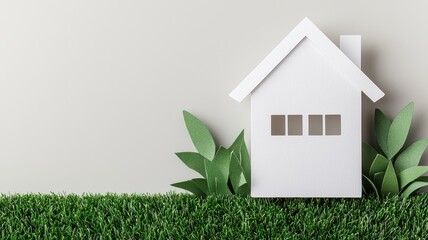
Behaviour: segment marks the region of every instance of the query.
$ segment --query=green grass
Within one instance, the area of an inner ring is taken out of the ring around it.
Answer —
[[[345,238],[354,239],[428,239],[428,194],[413,197],[406,199],[394,197],[379,201],[373,198],[353,199],[256,199],[231,196],[218,196],[201,199],[182,194],[170,194],[153,196],[137,195],[22,195],[0,196],[0,239],[161,239],[273,239],[312,239],[316,238],[327,239]]]

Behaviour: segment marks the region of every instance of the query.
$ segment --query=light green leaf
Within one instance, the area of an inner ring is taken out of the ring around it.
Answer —
[[[414,166],[418,166],[421,158],[425,150],[428,145],[428,138],[427,138],[420,140],[412,144],[403,151],[396,159],[394,165],[395,168],[398,173],[406,169]]]
[[[401,196],[406,197],[408,197],[413,193],[419,189],[423,187],[428,186],[428,177],[424,177],[426,176],[418,178],[416,181],[415,181],[409,184],[406,188],[401,194]]]
[[[399,186],[396,174],[391,160],[389,163],[385,172],[382,183],[381,190],[381,194],[384,195],[397,195],[399,192]]]
[[[375,185],[367,176],[363,175],[363,182],[364,184],[364,180],[368,183],[367,185],[371,187],[371,188],[375,193],[378,199],[380,197],[377,189]]]
[[[244,130],[241,131],[241,132],[235,140],[233,144],[228,148],[230,151],[234,151],[236,154],[240,152],[242,147],[242,143],[244,142]]]
[[[393,121],[389,129],[388,135],[387,146],[387,151],[385,153],[389,159],[392,159],[400,150],[403,146],[407,138],[411,123],[412,119],[413,112],[414,106],[413,102],[412,102],[402,109]]]
[[[181,188],[188,191],[192,193],[198,197],[205,197],[206,195],[196,184],[196,183],[191,180],[187,180],[189,181],[180,182],[172,184],[170,185],[179,188]]]
[[[384,179],[385,172],[378,172],[374,174],[373,182],[378,190],[378,193],[381,193],[381,188],[383,181],[383,177]]]
[[[208,186],[210,193],[227,195],[231,193],[228,186],[229,171],[231,156],[231,152],[221,146],[219,150],[212,161],[206,161],[205,163],[207,178]]]
[[[415,180],[421,176],[425,173],[428,172],[428,166],[413,166],[415,167],[411,167],[402,171],[398,174],[398,178],[400,185],[401,190],[403,188],[408,184]]]
[[[210,132],[206,126],[197,118],[187,111],[183,111],[183,115],[185,122],[187,128],[192,141],[194,145],[198,151],[201,155],[209,160],[213,160],[215,153],[215,143],[213,138]]]
[[[385,172],[387,167],[390,161],[383,156],[379,154],[378,153],[373,161],[369,171],[369,177],[372,179],[374,179],[374,175],[379,172]]]
[[[385,115],[381,110],[377,109],[375,111],[375,120],[374,118],[375,126],[375,133],[377,140],[378,143],[384,153],[386,154],[387,150],[388,133],[391,125],[391,122]]]
[[[230,165],[229,176],[233,189],[235,193],[238,193],[239,189],[242,185],[246,183],[242,168],[236,155],[237,154],[232,153],[232,155]]]
[[[246,181],[250,186],[251,184],[251,173],[250,158],[247,147],[245,143],[244,136],[244,130],[241,131],[241,132],[234,142],[229,148],[229,150],[234,152],[236,155],[243,170],[243,173]]]
[[[205,168],[204,161],[206,160],[203,156],[198,153],[190,152],[179,152],[181,153],[176,153],[176,154],[182,161],[185,165],[199,173],[204,177],[206,178]]]
[[[209,191],[208,187],[207,180],[202,178],[195,178],[197,179],[192,179],[192,183],[193,181],[199,189],[204,192],[205,195],[209,195]]]
[[[363,142],[362,145],[362,168],[363,174],[368,176],[370,168],[377,154],[377,152],[373,147],[368,144]]]

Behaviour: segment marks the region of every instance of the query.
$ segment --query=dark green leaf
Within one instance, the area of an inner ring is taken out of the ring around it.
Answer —
[[[388,152],[387,151],[387,148],[388,134],[391,124],[391,122],[385,115],[381,110],[377,109],[375,111],[375,121],[374,119],[375,125],[375,132],[377,140],[378,143],[384,153]]]
[[[397,195],[399,192],[399,186],[397,178],[393,165],[391,161],[389,161],[389,163],[385,172],[382,183],[381,190],[381,194],[384,195]]]
[[[392,159],[400,150],[403,146],[407,138],[411,123],[412,119],[414,104],[412,102],[402,109],[393,121],[389,129],[388,135],[387,146],[387,151],[385,153],[389,159]]]
[[[375,193],[378,199],[380,197],[377,189],[375,185],[367,176],[363,175],[363,183],[366,182],[368,183],[367,186],[371,186],[370,187]]]
[[[240,188],[239,187],[238,194],[243,195],[250,195],[251,191],[251,186],[247,183],[243,184]]]
[[[412,144],[408,147],[397,157],[395,161],[394,166],[397,172],[399,173],[404,170],[411,167],[418,166],[421,158],[425,150],[428,145],[428,138],[427,138],[420,140]]]
[[[373,147],[368,144],[363,142],[362,145],[362,170],[364,175],[368,176],[369,174],[370,168],[377,154],[377,152]]]
[[[385,172],[378,172],[374,174],[373,182],[378,190],[378,193],[381,193],[381,189]]]
[[[176,153],[176,154],[182,161],[185,165],[199,173],[204,177],[206,178],[205,167],[204,163],[205,159],[203,156],[198,153],[190,152],[179,152],[181,153]]]
[[[204,192],[205,195],[209,195],[209,191],[208,187],[207,180],[202,178],[195,178],[197,179],[192,179],[192,180],[200,190]]]
[[[411,167],[402,171],[398,174],[398,179],[400,184],[400,188],[404,188],[405,186],[418,178],[428,171],[428,166],[413,166],[415,167]]]
[[[215,143],[213,138],[210,132],[206,126],[197,118],[187,111],[183,111],[184,120],[190,136],[194,145],[200,154],[204,157],[210,160],[214,159],[215,151]]]
[[[196,183],[191,180],[187,180],[189,181],[180,182],[172,184],[170,185],[172,186],[186,190],[192,193],[198,197],[205,197],[206,195],[196,184]]]
[[[413,193],[419,189],[423,187],[428,186],[428,177],[424,176],[419,178],[415,181],[409,184],[401,194],[402,197],[408,197]]]
[[[372,179],[374,179],[374,175],[379,172],[385,172],[387,167],[390,161],[383,156],[379,154],[378,153],[373,161],[369,171],[369,177]]]

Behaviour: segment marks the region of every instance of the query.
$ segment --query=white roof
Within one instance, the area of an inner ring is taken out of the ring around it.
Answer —
[[[279,63],[293,50],[304,37],[307,37],[317,48],[332,64],[336,66],[338,71],[353,85],[364,92],[374,103],[385,95],[342,51],[325,35],[307,18],[305,18],[281,41],[279,45],[272,50],[269,54],[243,81],[230,93],[230,97],[240,102],[254,90]]]

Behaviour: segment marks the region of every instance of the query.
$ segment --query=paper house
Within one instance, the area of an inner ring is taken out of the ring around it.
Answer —
[[[251,94],[251,167],[252,175],[251,196],[256,197],[361,197],[362,190],[361,131],[361,91],[374,102],[383,97],[384,93],[360,70],[361,54],[361,36],[349,35],[340,37],[340,49],[319,30],[309,19],[304,18],[273,50],[229,95],[239,102]]]

